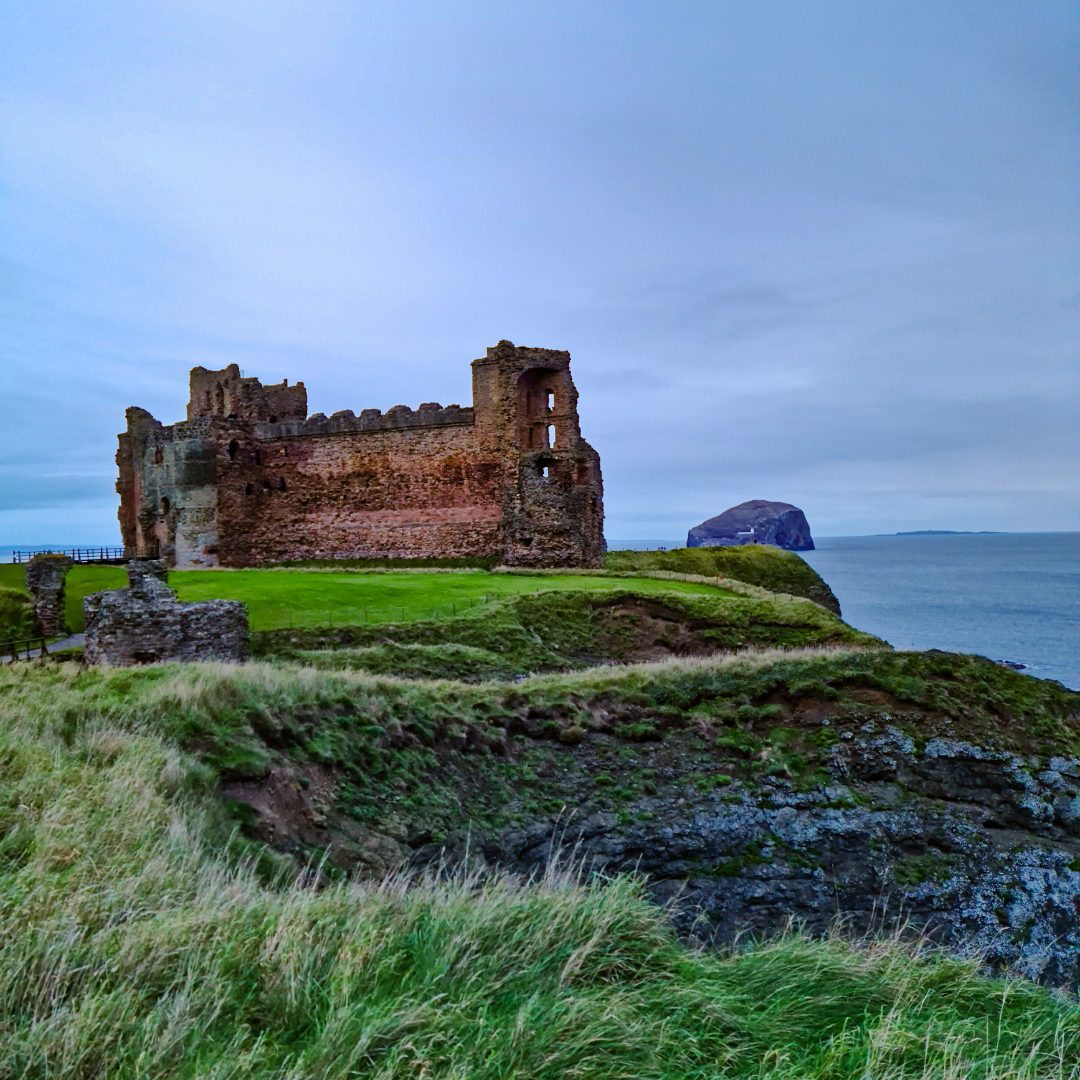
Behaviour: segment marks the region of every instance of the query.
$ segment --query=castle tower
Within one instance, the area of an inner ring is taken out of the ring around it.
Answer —
[[[502,560],[508,565],[600,566],[604,549],[602,487],[599,454],[581,437],[577,393],[570,371],[570,354],[565,351],[514,346],[510,341],[502,341],[473,363],[474,403],[478,436],[494,440],[503,463]]]

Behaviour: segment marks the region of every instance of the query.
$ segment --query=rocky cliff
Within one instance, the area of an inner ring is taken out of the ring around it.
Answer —
[[[535,873],[560,849],[570,849],[593,870],[641,873],[684,933],[725,942],[744,932],[777,932],[793,918],[823,932],[840,916],[856,931],[906,922],[940,943],[1052,984],[1080,984],[1080,695],[972,657],[878,651],[678,661],[477,686],[389,683],[340,689],[321,683],[319,709],[297,707],[281,722],[253,714],[260,757],[229,747],[222,759],[259,762],[250,775],[228,778],[223,794],[252,809],[247,822],[253,834],[303,859],[322,851],[348,873],[380,873],[395,865],[469,859]],[[360,726],[355,714],[378,709]]]
[[[808,523],[802,510],[788,503],[759,500],[751,500],[730,508],[719,515],[706,520],[688,531],[687,547],[740,545],[758,543],[771,545],[793,551],[814,550],[814,544]]]

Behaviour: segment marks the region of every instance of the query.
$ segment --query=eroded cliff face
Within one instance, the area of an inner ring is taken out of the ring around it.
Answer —
[[[885,722],[868,722],[832,751],[825,782],[808,791],[782,778],[735,782],[707,793],[697,783],[673,785],[654,795],[642,795],[621,811],[592,810],[587,799],[577,813],[555,823],[542,820],[487,836],[477,846],[486,860],[525,871],[540,867],[555,847],[570,842],[590,867],[646,874],[656,900],[670,904],[674,921],[685,933],[727,943],[745,933],[772,934],[794,919],[814,932],[826,932],[839,916],[850,931],[865,932],[905,923],[942,944],[1052,985],[1080,986],[1080,761],[1074,757],[1024,758],[957,740],[935,739],[920,748],[912,737]],[[637,761],[647,769],[650,756],[646,751]]]
[[[821,933],[841,918],[853,932],[905,924],[942,944],[1053,985],[1080,986],[1080,758],[1075,754],[1080,697],[971,658],[879,653],[846,660],[787,661],[740,675],[737,669],[635,681],[630,691],[585,676],[529,701],[528,688],[472,688],[470,701],[445,702],[446,724],[425,715],[423,734],[405,722],[389,721],[381,749],[334,760],[279,755],[262,775],[227,781],[225,794],[254,808],[248,823],[255,835],[302,858],[319,849],[350,874],[381,873],[395,865],[470,860],[536,873],[557,851],[570,852],[593,871],[642,873],[683,933],[718,941],[781,930],[792,918]]]

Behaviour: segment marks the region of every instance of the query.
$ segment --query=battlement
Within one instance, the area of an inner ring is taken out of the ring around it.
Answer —
[[[504,339],[494,346],[486,348],[484,357],[473,361],[474,366],[494,363],[520,369],[536,367],[568,368],[571,354],[567,351],[525,346],[517,346],[511,341]]]
[[[423,403],[416,409],[403,405],[395,405],[385,413],[378,409],[365,409],[358,415],[351,410],[340,410],[327,417],[323,412],[310,415],[299,428],[297,434],[308,435],[323,435],[344,432],[362,432],[385,431],[459,425],[468,425],[474,423],[474,408],[452,404],[444,407],[437,403]]]
[[[165,426],[143,409],[130,408],[118,451],[120,516],[125,543],[134,552],[158,553],[170,566],[243,566],[308,558],[494,557],[520,565],[598,565],[603,549],[602,485],[598,455],[581,436],[569,352],[520,346],[502,340],[472,364],[473,405],[437,403],[308,415],[304,383],[263,385],[257,378],[244,377],[235,363],[217,371],[196,366],[191,372],[187,420]]]

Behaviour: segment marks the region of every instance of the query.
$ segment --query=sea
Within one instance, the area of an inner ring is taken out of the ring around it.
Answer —
[[[799,554],[821,574],[838,598],[847,623],[887,640],[897,649],[938,649],[976,654],[1024,665],[1025,674],[1059,681],[1080,690],[1080,532],[883,535],[815,538],[816,550]],[[682,546],[679,541],[652,540],[619,544],[609,539],[610,547],[652,548]]]
[[[815,538],[817,550],[801,554],[833,588],[849,624],[883,638],[898,649],[939,649],[977,654],[1022,665],[1027,675],[1057,680],[1080,690],[1080,532],[853,536]],[[611,540],[610,547],[677,547],[679,542]],[[0,546],[0,561],[10,562],[12,548]]]
[[[800,554],[829,584],[839,599],[846,622],[881,637],[898,649],[939,649],[983,655],[995,660],[1023,664],[1026,673],[1080,689],[1080,532],[1064,533],[1001,533],[834,537],[815,538],[816,550]]]

